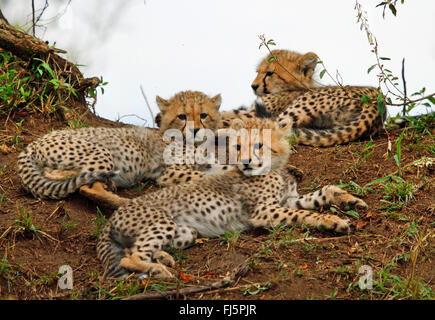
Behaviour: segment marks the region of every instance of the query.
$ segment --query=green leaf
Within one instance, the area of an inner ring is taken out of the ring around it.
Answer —
[[[355,218],[359,218],[360,217],[358,213],[359,212],[357,212],[353,210],[349,210],[344,212],[346,213],[344,214],[351,216]]]
[[[434,96],[429,96],[427,99],[433,104],[435,105],[435,100]]]
[[[385,103],[381,102],[378,102],[378,112],[381,117],[383,117],[386,112],[386,110]]]
[[[321,80],[326,72],[326,69],[325,69],[321,71],[319,75],[319,76]]]
[[[364,93],[361,97],[361,101],[364,103],[368,103],[370,98],[366,95]]]
[[[393,4],[389,4],[389,8],[393,14],[395,17],[397,12],[395,6]]]
[[[276,60],[277,59],[273,56],[272,56],[268,58],[268,61],[271,62],[275,62]]]
[[[381,60],[391,60],[391,58],[385,57],[380,57]]]
[[[390,180],[391,177],[388,174],[388,176],[377,179],[374,180],[366,184],[365,184],[364,188],[365,187],[371,186],[371,185],[380,183]]]
[[[394,156],[394,160],[395,160],[398,167],[400,168],[401,156],[401,143],[406,129],[403,129],[401,134],[398,139],[396,145],[396,155]]]
[[[372,65],[367,71],[367,73],[369,73],[378,65],[376,64]]]

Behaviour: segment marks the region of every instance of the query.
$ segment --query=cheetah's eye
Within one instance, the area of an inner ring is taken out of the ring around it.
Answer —
[[[266,78],[267,76],[271,76],[275,73],[271,71],[267,71],[269,72],[266,72]]]
[[[206,113],[201,113],[200,116],[201,119],[203,119],[207,118],[208,114]]]
[[[186,115],[184,114],[179,114],[178,117],[180,120],[186,120]]]

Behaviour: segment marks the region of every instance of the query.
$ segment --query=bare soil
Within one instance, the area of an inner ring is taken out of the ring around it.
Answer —
[[[337,214],[345,216],[352,220],[355,230],[349,235],[342,236],[319,230],[299,228],[281,228],[274,230],[255,230],[218,239],[201,239],[192,247],[174,253],[177,261],[177,280],[164,282],[153,279],[115,281],[102,281],[104,271],[96,256],[96,233],[98,229],[98,210],[107,218],[114,211],[97,205],[79,195],[60,201],[35,199],[23,189],[16,172],[15,166],[19,152],[30,142],[53,129],[59,129],[67,126],[63,121],[22,114],[24,121],[20,126],[10,119],[0,119],[0,145],[3,151],[0,155],[0,299],[119,299],[143,292],[148,293],[207,285],[222,279],[238,269],[243,269],[229,286],[181,296],[174,295],[168,298],[208,299],[425,299],[434,297],[434,211],[435,195],[433,166],[419,168],[413,165],[402,173],[402,178],[414,185],[413,196],[402,209],[390,210],[383,208],[386,194],[382,183],[370,185],[371,191],[359,196],[370,205],[368,212],[358,212],[359,218],[348,216],[344,210],[335,210]],[[297,146],[289,162],[304,171],[304,179],[299,188],[301,195],[329,184],[347,184],[352,181],[362,186],[374,180],[396,172],[398,168],[395,161],[386,157],[388,143],[387,134],[383,133],[373,139],[373,146],[366,151],[368,141],[328,148]],[[425,147],[434,142],[429,136],[409,131],[402,142],[401,164],[408,164],[421,158],[434,156]],[[374,290],[361,290],[358,285],[359,269],[362,265],[369,265],[373,269]],[[73,290],[62,290],[58,287],[59,269],[64,264],[73,268]],[[129,190],[119,190],[120,194],[131,198],[155,189],[153,182],[147,181]],[[88,114],[84,121],[90,126],[120,126],[125,125]],[[394,156],[399,129],[393,129],[388,131]],[[31,214],[30,228],[21,228],[20,213]],[[374,151],[365,160],[361,158],[370,151]],[[16,134],[24,140],[17,142]]]

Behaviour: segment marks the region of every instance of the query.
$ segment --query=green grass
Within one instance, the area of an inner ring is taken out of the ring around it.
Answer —
[[[425,281],[420,278],[402,276],[396,273],[395,272],[397,268],[398,258],[393,258],[390,262],[383,266],[379,271],[375,271],[373,277],[373,288],[371,293],[379,298],[392,300],[397,299],[419,299],[423,300],[430,299],[434,299],[435,295],[433,290]]]
[[[242,232],[243,231],[239,231],[229,232],[225,231],[224,235],[220,236],[219,237],[219,243],[222,245],[226,244],[229,245],[234,245],[239,239]]]
[[[18,112],[35,113],[46,115],[59,111],[66,111],[70,100],[78,98],[79,79],[69,73],[59,69],[50,57],[45,60],[35,57],[25,61],[5,50],[0,53],[0,115],[6,116],[10,116]],[[85,97],[93,98],[95,102],[98,86],[104,94],[103,86],[108,85],[101,77],[100,82],[96,88],[88,88],[84,93]],[[70,126],[80,126],[83,124],[79,122],[77,123],[70,123]],[[90,106],[94,107],[94,104],[88,103]],[[16,126],[21,126],[18,122]]]
[[[406,207],[411,199],[413,199],[413,195],[414,185],[411,183],[406,181],[399,177],[392,177],[393,181],[385,184],[383,184],[383,192],[384,194],[383,199],[379,200],[385,205],[381,209],[385,209],[389,212],[396,210],[400,210],[404,207]]]
[[[107,219],[102,213],[98,206],[96,208],[96,217],[94,221],[95,228],[93,232],[93,235],[97,237],[100,235],[102,229],[107,221]]]

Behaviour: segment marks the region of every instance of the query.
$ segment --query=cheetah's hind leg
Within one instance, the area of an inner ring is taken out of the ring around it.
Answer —
[[[173,275],[171,273],[163,264],[146,261],[143,256],[141,252],[134,252],[133,254],[122,258],[120,262],[120,266],[127,269],[131,271],[137,272],[141,274],[150,274],[159,279],[164,279],[173,278]],[[156,253],[160,253],[163,251],[156,251]]]
[[[112,192],[105,190],[105,184],[101,182],[97,181],[98,182],[94,182],[92,186],[85,185],[79,188],[79,193],[97,202],[101,202],[114,208],[117,208],[130,201],[130,199],[118,196]]]

